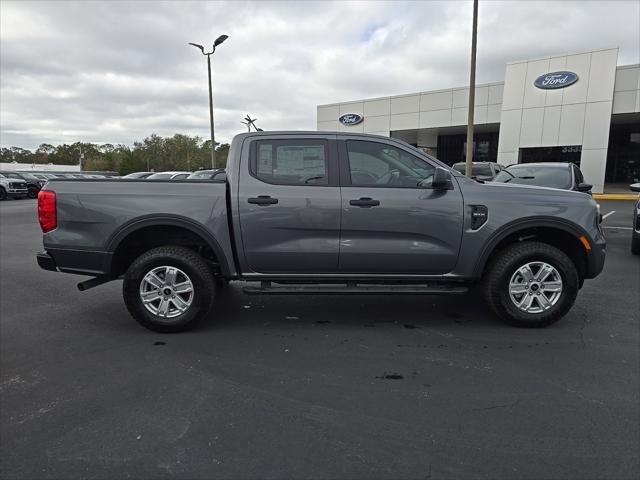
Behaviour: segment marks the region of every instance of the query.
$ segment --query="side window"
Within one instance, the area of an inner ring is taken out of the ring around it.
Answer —
[[[267,183],[283,185],[328,185],[329,181],[328,164],[328,149],[327,142],[323,140],[265,140],[256,142],[255,149],[252,153],[251,170],[252,175]]]
[[[351,181],[352,186],[364,186],[410,188],[426,188],[430,187],[435,168],[425,161],[398,148],[383,143],[354,140],[346,141]]]

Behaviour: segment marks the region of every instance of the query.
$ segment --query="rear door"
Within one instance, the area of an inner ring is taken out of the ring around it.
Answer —
[[[457,183],[452,179],[451,190],[432,190],[431,183],[436,164],[414,153],[409,147],[405,148],[374,140],[364,140],[355,137],[339,142],[342,194],[342,210],[340,252],[340,269],[341,273],[390,274],[441,274],[451,271],[456,263],[460,246],[463,224],[463,199]]]
[[[239,177],[238,208],[245,266],[250,272],[266,274],[298,274],[337,273],[338,267],[340,216],[341,199],[335,135],[287,136],[263,136],[255,136],[244,142]]]

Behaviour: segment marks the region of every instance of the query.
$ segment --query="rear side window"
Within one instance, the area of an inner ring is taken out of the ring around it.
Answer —
[[[251,174],[258,179],[267,183],[283,185],[328,185],[329,181],[328,174],[328,145],[326,141],[320,140],[266,140],[255,142],[255,146],[252,150],[251,169]]]

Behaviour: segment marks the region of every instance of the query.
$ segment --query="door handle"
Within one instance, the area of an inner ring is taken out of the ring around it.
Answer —
[[[367,197],[363,197],[359,199],[350,200],[350,205],[354,206],[358,206],[363,208],[367,208],[380,205],[380,201]]]
[[[266,206],[278,203],[278,199],[270,197],[271,196],[265,195],[259,195],[261,196],[250,198],[248,198],[248,203],[253,204],[261,205],[262,206]]]

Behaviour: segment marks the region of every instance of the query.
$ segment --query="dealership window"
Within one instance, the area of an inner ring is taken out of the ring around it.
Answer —
[[[458,134],[454,135],[438,135],[437,158],[448,165],[466,161],[466,134]],[[482,162],[497,162],[497,155],[499,132],[494,132],[490,132],[474,133],[473,161]]]
[[[605,182],[611,184],[620,184],[620,187],[625,188],[628,184],[640,182],[640,121],[626,123],[614,124],[611,125],[607,155],[607,161],[605,178]]]
[[[256,151],[255,160],[252,164],[252,174],[259,179],[269,183],[284,185],[328,185],[327,147],[324,141],[293,141],[258,141]]]
[[[579,167],[580,165],[582,146],[580,145],[564,145],[566,146],[550,147],[542,147],[520,148],[519,153],[519,163],[561,162],[573,163]]]

